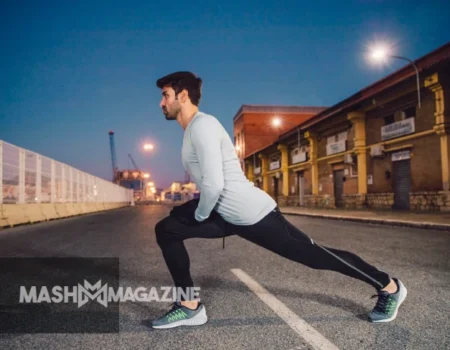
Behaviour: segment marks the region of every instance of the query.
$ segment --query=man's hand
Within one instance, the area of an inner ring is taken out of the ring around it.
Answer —
[[[179,218],[180,221],[186,225],[190,226],[194,226],[200,224],[200,222],[196,220],[194,216],[190,217],[183,217],[183,216]]]
[[[179,217],[182,213],[183,212],[183,208],[180,208],[183,206],[179,205],[178,206],[174,206],[170,212],[170,215],[175,217]]]
[[[195,219],[195,211],[198,205],[199,200],[198,199],[194,199],[194,200],[189,201],[181,205],[176,206],[171,210],[170,215],[171,216],[177,219],[181,222],[186,225],[192,226],[200,224],[200,222]]]

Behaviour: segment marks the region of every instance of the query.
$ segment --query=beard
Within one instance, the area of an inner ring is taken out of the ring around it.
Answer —
[[[172,110],[168,111],[167,107],[163,107],[162,110],[166,120],[176,120],[181,110],[182,109],[178,106],[174,106]]]

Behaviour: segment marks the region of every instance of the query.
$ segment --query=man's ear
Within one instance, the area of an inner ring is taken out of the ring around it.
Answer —
[[[180,92],[179,97],[180,102],[184,103],[188,100],[189,96],[188,95],[188,91],[185,89]]]

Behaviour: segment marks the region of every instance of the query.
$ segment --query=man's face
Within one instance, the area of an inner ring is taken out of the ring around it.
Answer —
[[[163,113],[165,116],[166,120],[176,120],[176,119],[179,114],[181,110],[181,106],[179,101],[176,99],[175,95],[175,91],[170,87],[164,87],[162,90],[162,98],[160,103],[160,107],[162,108]]]

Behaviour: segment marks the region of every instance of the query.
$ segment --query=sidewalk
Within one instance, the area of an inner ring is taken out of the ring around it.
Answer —
[[[450,212],[408,212],[385,210],[362,210],[340,209],[321,209],[283,206],[279,208],[283,214],[295,215],[322,218],[360,222],[399,226],[413,227],[420,228],[442,230],[450,231]]]

